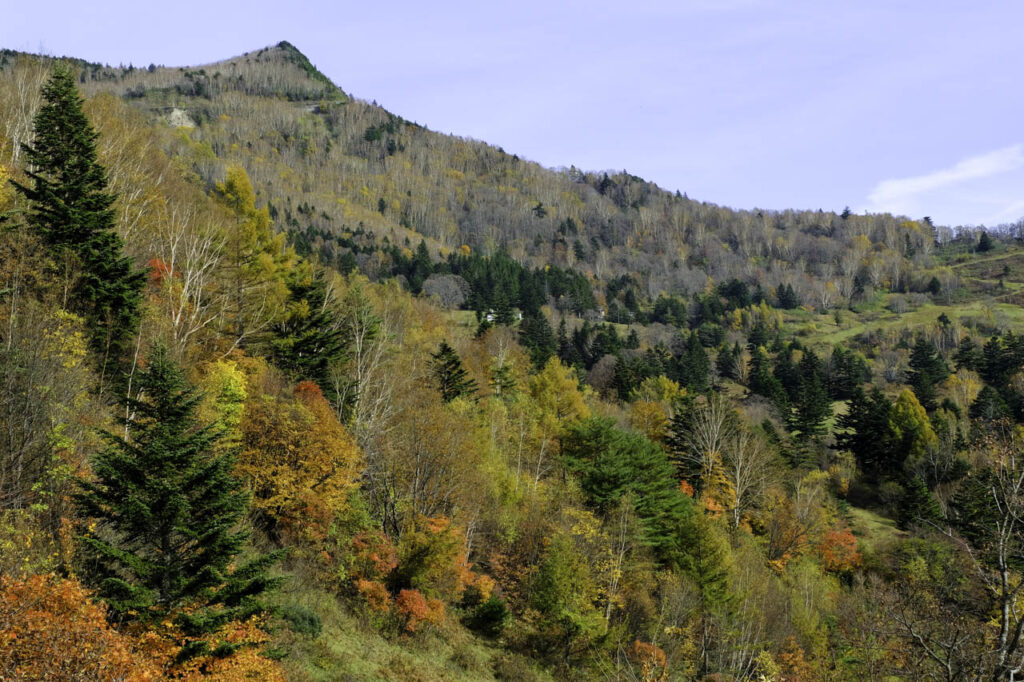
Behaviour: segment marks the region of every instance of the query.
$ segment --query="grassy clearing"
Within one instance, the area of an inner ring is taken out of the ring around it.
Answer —
[[[786,316],[785,331],[794,335],[810,346],[830,348],[835,345],[847,343],[851,338],[870,330],[911,329],[933,324],[943,312],[952,320],[965,322],[969,319],[982,320],[991,325],[1006,328],[1018,328],[1024,325],[1024,306],[984,299],[951,305],[924,304],[915,310],[900,314],[880,309],[865,311],[857,314],[847,311],[843,311],[841,324],[835,324],[834,315],[820,315],[804,311]]]
[[[857,537],[859,548],[863,551],[871,552],[878,546],[900,538],[909,537],[904,531],[899,530],[893,520],[866,509],[850,506],[847,513],[852,532]]]
[[[380,680],[418,682],[493,680],[495,663],[500,651],[487,645],[486,641],[475,637],[456,622],[448,623],[438,629],[386,638],[341,605],[335,596],[323,591],[306,587],[281,595],[282,604],[302,607],[316,614],[322,624],[322,630],[318,636],[298,634],[282,627],[275,634],[272,646],[285,653],[282,663],[286,668],[289,679],[305,682],[336,680],[367,682]]]

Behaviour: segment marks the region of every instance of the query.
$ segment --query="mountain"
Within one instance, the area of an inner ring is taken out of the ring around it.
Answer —
[[[663,190],[627,172],[548,169],[482,142],[437,133],[342,91],[287,42],[198,67],[113,67],[0,50],[0,633],[0,678],[140,678],[424,680],[718,680],[1011,679],[1024,664],[1020,582],[1024,553],[1021,430],[1024,420],[1024,232],[956,233],[922,218],[787,210],[732,210]]]
[[[83,90],[90,95],[107,91],[128,101],[151,121],[182,126],[180,137],[194,147],[189,162],[209,188],[223,175],[225,165],[238,163],[245,166],[280,227],[333,263],[352,255],[372,278],[394,273],[387,255],[377,257],[385,244],[412,248],[425,238],[435,261],[464,245],[488,255],[502,249],[524,264],[550,264],[582,271],[597,282],[628,272],[637,279],[635,294],[652,302],[660,292],[700,292],[709,278],[717,283],[734,277],[770,289],[787,283],[806,304],[827,310],[848,301],[865,258],[870,262],[864,273],[872,285],[919,291],[930,280],[934,239],[947,242],[953,234],[924,222],[886,215],[861,216],[813,211],[732,210],[669,193],[627,172],[585,172],[574,168],[550,170],[481,142],[438,134],[372,104],[346,97],[291,44],[283,43],[200,68],[112,68],[76,62]],[[946,289],[957,286],[945,275],[937,273]]]

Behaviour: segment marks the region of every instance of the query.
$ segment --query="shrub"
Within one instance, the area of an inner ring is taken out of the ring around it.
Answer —
[[[495,595],[491,595],[487,600],[478,604],[466,619],[466,625],[473,630],[490,637],[497,637],[502,633],[510,617],[510,613],[505,602]]]
[[[306,607],[299,605],[290,605],[282,607],[279,611],[279,614],[289,625],[293,632],[315,638],[321,634],[322,630],[322,623],[319,616]]]
[[[105,608],[89,601],[89,593],[77,581],[59,579],[51,575],[36,575],[23,580],[1,579],[0,584],[0,679],[33,679],[96,680],[104,679],[143,680],[156,679],[158,671],[150,662],[132,651],[128,641],[107,624]]]

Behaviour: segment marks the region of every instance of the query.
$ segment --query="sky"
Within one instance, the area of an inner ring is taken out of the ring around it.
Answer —
[[[1024,21],[1024,3],[1014,1],[828,0],[521,0],[515,3],[446,0],[373,2],[280,0],[144,2],[121,0],[27,2],[0,0],[17,8],[0,12],[0,47],[119,64],[180,66],[206,64],[288,39],[343,90],[437,131],[482,140],[549,167],[575,166],[585,170],[625,170],[692,198],[738,208],[886,211],[944,225],[996,225],[1024,218],[1024,91],[1019,81],[1024,55],[1018,44]]]

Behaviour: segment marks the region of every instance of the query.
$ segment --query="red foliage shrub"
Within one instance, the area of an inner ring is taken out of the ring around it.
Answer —
[[[817,548],[822,564],[822,568],[827,571],[840,573],[851,570],[860,564],[861,556],[857,550],[857,540],[849,528],[829,530],[823,537]]]
[[[444,605],[439,599],[427,599],[417,590],[402,589],[395,600],[396,612],[405,619],[404,629],[409,632],[415,632],[421,623],[439,624],[443,622],[445,613]]]

